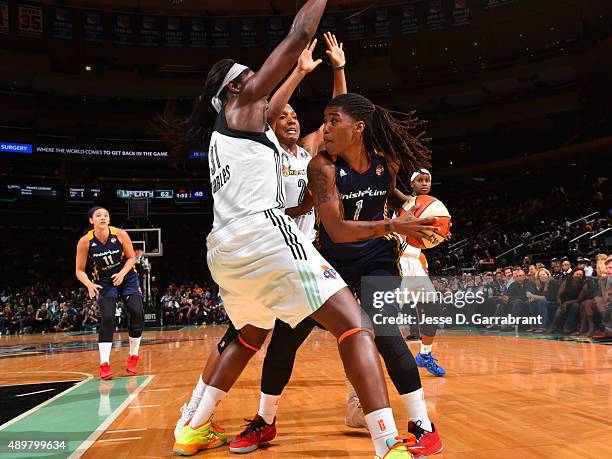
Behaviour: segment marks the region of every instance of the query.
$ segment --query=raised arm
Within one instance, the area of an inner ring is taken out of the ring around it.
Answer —
[[[335,35],[330,32],[325,32],[324,37],[327,48],[326,53],[331,62],[333,74],[333,93],[332,98],[347,93],[347,86],[344,68],[346,64],[346,60],[343,48],[343,43],[338,43]],[[314,157],[323,147],[323,124],[319,129],[304,137],[301,142],[302,147],[308,151]]]
[[[428,226],[435,223],[437,219],[429,219],[417,220],[410,212],[398,218],[375,221],[355,221],[345,220],[341,200],[335,182],[335,167],[328,158],[318,155],[308,164],[308,186],[312,193],[314,204],[322,223],[333,242],[340,243],[364,241],[380,237],[392,232],[397,232],[401,234],[427,237],[423,230],[434,230],[435,226]]]
[[[268,108],[268,123],[272,125],[277,121],[285,107],[288,103],[298,85],[308,73],[312,72],[322,61],[321,59],[313,60],[312,53],[315,48],[318,40],[314,39],[302,52],[298,60],[297,66],[281,86],[274,94],[269,103]]]
[[[297,14],[286,38],[272,52],[258,71],[250,78],[246,82],[239,96],[239,104],[247,104],[263,98],[270,94],[287,73],[295,64],[300,54],[310,42],[315,34],[321,18],[327,4],[327,0],[308,0]]]

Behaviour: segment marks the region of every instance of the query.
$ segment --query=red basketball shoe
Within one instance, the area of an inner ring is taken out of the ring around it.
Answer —
[[[257,415],[252,420],[244,419],[248,422],[245,426],[246,428],[230,442],[229,448],[230,452],[241,454],[247,453],[255,450],[262,444],[272,441],[276,436],[276,430],[275,421],[271,424],[267,424],[263,418]]]
[[[101,365],[100,366],[100,379],[104,380],[108,380],[113,379],[113,374],[111,370],[110,366],[108,362],[106,362]]]
[[[442,451],[443,447],[440,437],[433,423],[431,432],[425,430],[420,426],[421,422],[419,420],[415,423],[409,420],[408,427],[408,431],[416,437],[416,444],[413,446],[409,446],[408,449],[413,455],[415,459],[420,459],[432,455],[437,454]]]
[[[133,356],[129,355],[126,361],[126,368],[127,372],[131,375],[136,375],[137,373],[137,366],[139,358],[138,354]]]

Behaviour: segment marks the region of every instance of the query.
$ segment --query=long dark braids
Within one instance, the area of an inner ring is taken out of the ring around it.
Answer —
[[[211,104],[211,100],[217,92],[229,70],[237,62],[232,59],[222,59],[214,64],[207,75],[203,90],[193,103],[191,114],[184,117],[176,114],[176,104],[169,103],[163,115],[158,118],[158,130],[162,137],[170,143],[173,155],[177,158],[186,158],[191,148],[208,150],[210,139],[216,118],[218,114]],[[227,103],[227,90],[222,90],[219,96],[223,103]],[[233,81],[242,82],[242,74]]]
[[[414,117],[414,112],[409,113],[393,112],[374,104],[366,97],[353,93],[348,93],[337,96],[328,103],[328,107],[337,107],[357,121],[363,121],[365,125],[363,136],[364,145],[368,152],[380,152],[393,162],[401,164],[399,173],[404,179],[405,183],[409,182],[411,172],[421,168],[430,167],[431,150],[424,144],[430,139],[421,139],[423,132],[417,135],[416,132],[425,122]]]

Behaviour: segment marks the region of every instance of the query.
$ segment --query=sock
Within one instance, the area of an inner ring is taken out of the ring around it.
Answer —
[[[100,357],[100,364],[109,363],[110,359],[110,355],[112,344],[112,342],[100,342],[99,344],[98,342]]]
[[[204,393],[207,386],[205,382],[203,380],[201,374],[198,379],[198,382],[194,390],[193,390],[191,398],[190,403],[195,403],[193,404],[199,405]]]
[[[134,356],[138,355],[141,338],[141,337],[136,338],[130,337],[129,338],[130,355]]]
[[[426,345],[421,343],[421,347],[420,352],[422,354],[427,354],[431,353],[432,347],[434,345]]]
[[[258,415],[264,419],[266,423],[270,425],[273,424],[278,409],[279,401],[281,396],[269,395],[261,392],[260,397],[260,403],[258,413]]]
[[[386,442],[389,439],[394,439],[398,434],[391,408],[384,408],[365,415],[365,419],[373,441],[376,455],[381,458],[388,452],[389,448]]]
[[[406,394],[400,395],[405,407],[409,421],[416,423],[417,421],[421,421],[420,427],[425,430],[431,432],[432,430],[431,422],[429,418],[424,396],[423,387],[413,392]]]
[[[211,418],[217,405],[226,397],[227,393],[221,390],[211,386],[207,386],[201,401],[196,411],[189,424],[194,429],[201,426],[209,421]]]
[[[347,402],[354,398],[358,398],[358,397],[354,388],[351,382],[345,376],[345,383],[347,391]]]

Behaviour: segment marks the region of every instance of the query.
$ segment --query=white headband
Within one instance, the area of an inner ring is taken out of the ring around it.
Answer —
[[[229,82],[233,80],[240,75],[243,71],[249,68],[239,63],[235,63],[230,69],[226,75],[220,87],[215,95],[211,100],[212,105],[218,113],[222,110],[223,104],[219,96],[222,90],[226,87]]]
[[[418,171],[414,172],[411,176],[410,181],[411,184],[417,176],[423,174],[429,175],[431,180],[431,173],[426,169],[423,168]]]

